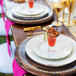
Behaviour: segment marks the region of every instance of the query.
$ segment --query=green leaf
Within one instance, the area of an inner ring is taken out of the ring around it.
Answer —
[[[44,41],[47,42],[47,32],[44,32]]]

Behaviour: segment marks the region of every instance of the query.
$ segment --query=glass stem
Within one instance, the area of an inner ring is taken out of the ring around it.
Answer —
[[[64,22],[64,17],[65,13],[63,9],[63,24]]]
[[[69,6],[68,4],[69,13],[69,17],[68,24],[68,28],[70,25],[70,0],[69,1]]]
[[[69,15],[68,27],[70,26],[70,12]]]
[[[58,25],[58,13],[57,15],[57,27]]]

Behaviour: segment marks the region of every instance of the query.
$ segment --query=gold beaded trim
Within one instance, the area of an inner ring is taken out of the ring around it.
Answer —
[[[45,73],[52,74],[62,74],[71,72],[76,71],[76,68],[71,69],[63,71],[57,71],[55,72],[47,71],[36,68],[35,67],[30,65],[26,62],[24,62],[24,61],[20,55],[20,51],[19,50],[21,49],[18,49],[18,54],[21,61],[31,69],[34,69],[32,70]],[[25,40],[21,43],[19,47],[21,47],[21,44],[27,40],[28,39]],[[31,38],[32,38],[32,37],[31,36]]]

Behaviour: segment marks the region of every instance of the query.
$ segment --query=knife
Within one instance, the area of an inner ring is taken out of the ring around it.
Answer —
[[[39,26],[35,26],[33,27],[27,27],[23,29],[24,33],[26,31],[32,31],[36,29],[41,29],[46,30],[46,27]]]

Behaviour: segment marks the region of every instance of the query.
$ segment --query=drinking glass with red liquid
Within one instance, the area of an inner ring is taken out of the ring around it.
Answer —
[[[55,27],[48,27],[47,30],[47,39],[49,47],[48,50],[50,51],[54,51],[53,47],[54,47],[56,43],[56,39],[59,34],[54,28]]]
[[[28,2],[29,8],[33,8],[34,2],[34,0],[28,0]]]

